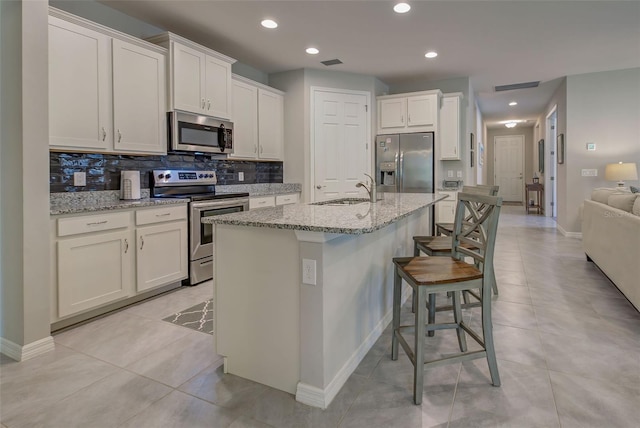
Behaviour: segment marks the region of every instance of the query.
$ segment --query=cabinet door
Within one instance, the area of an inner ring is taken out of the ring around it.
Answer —
[[[444,200],[446,201],[441,201],[437,203],[438,208],[437,213],[438,215],[437,222],[442,223],[453,223],[455,219],[455,208],[456,202],[452,200]]]
[[[114,117],[114,147],[116,151],[128,151],[150,153],[166,154],[165,83],[165,57],[160,54],[129,43],[113,39],[113,95]]]
[[[381,100],[379,105],[380,123],[380,128],[392,128],[405,127],[406,105],[406,98],[398,98],[394,99],[389,99]]]
[[[437,95],[423,95],[419,96],[407,97],[407,126],[434,126],[436,121],[437,99]]]
[[[131,272],[133,257],[133,244],[130,240],[129,230],[102,234],[59,240],[57,251],[58,293],[58,307],[59,317],[63,317],[102,305],[129,296],[131,292]]]
[[[205,84],[205,67],[206,55],[203,53],[177,43],[173,42],[173,65],[173,108],[179,110],[200,114],[205,113],[205,92],[204,88]]]
[[[53,17],[49,17],[49,142],[53,148],[72,148],[105,151],[112,140],[112,129],[109,63],[109,37],[99,33]]]
[[[231,87],[232,83],[231,76],[231,64],[210,56],[206,56],[205,93],[205,112],[207,115],[225,119],[231,119]]]
[[[460,142],[459,97],[444,97],[441,113],[440,124],[440,159],[453,160],[460,160]]]
[[[233,81],[233,88],[232,92],[233,96],[232,110],[234,121],[233,137],[234,151],[231,157],[253,158],[257,157],[258,147],[258,108],[257,95],[258,91],[257,87],[238,81]]]
[[[188,274],[187,247],[187,221],[174,222],[152,226],[141,227],[136,230],[137,278],[137,291],[141,292],[156,287],[169,284],[186,278]]]
[[[264,197],[251,197],[249,203],[249,209],[252,210],[257,208],[274,207],[275,205],[275,196],[266,196]]]
[[[266,159],[281,160],[283,156],[283,96],[275,93],[259,89],[258,92],[258,122],[259,158]]]

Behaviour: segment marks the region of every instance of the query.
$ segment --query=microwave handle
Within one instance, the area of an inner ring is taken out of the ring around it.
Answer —
[[[222,153],[223,152],[227,146],[227,137],[226,130],[224,126],[224,124],[220,124],[217,135],[218,141],[218,145]]]

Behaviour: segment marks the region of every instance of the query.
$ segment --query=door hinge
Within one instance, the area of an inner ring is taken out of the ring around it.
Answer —
[[[365,109],[365,112],[368,112],[368,105],[364,105]]]
[[[555,179],[555,177],[550,177],[550,181],[554,181]]]
[[[368,143],[365,143],[366,150],[368,150]]]
[[[551,206],[554,206],[554,202],[552,200],[550,203]]]

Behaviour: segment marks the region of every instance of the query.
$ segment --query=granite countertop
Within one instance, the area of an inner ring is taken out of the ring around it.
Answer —
[[[175,198],[145,198],[138,200],[123,200],[101,201],[72,202],[50,205],[50,215],[74,214],[79,213],[126,209],[166,205],[186,204],[190,200]]]
[[[445,195],[430,194],[386,193],[377,195],[385,198],[373,204],[366,202],[350,205],[332,205],[294,204],[203,218],[202,223],[209,223],[308,231],[347,234],[357,234],[369,233],[387,226],[427,206],[446,198]]]
[[[302,185],[298,183],[260,183],[256,184],[245,184],[223,185],[216,185],[216,193],[237,193],[244,192],[249,193],[251,197],[258,196],[266,196],[270,195],[294,193],[302,191]]]

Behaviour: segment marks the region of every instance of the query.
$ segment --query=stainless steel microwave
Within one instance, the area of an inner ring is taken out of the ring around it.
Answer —
[[[199,152],[208,153],[233,153],[233,123],[212,117],[179,111],[168,112],[168,122],[169,151],[176,151]]]

